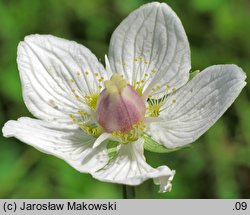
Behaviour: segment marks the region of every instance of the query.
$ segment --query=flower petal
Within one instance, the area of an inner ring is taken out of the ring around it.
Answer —
[[[149,124],[147,133],[156,141],[168,148],[173,148],[185,145],[191,143],[197,139],[214,124],[233,102],[237,97],[246,83],[245,80],[246,76],[242,69],[235,65],[216,65],[207,68],[203,71],[195,76],[193,79],[180,89],[168,97],[165,105],[164,106],[165,110],[161,112],[160,116],[163,120],[160,122],[154,122]]]
[[[130,14],[117,28],[113,34],[110,42],[109,57],[110,63],[113,71],[121,73],[132,83],[138,81],[138,82],[143,80],[144,88],[149,93],[153,87],[157,85],[157,90],[154,94],[162,93],[166,94],[166,85],[170,86],[171,89],[180,87],[188,81],[188,76],[190,68],[190,50],[187,38],[181,22],[175,13],[167,4],[154,2],[145,5]]]
[[[150,178],[154,179],[156,184],[160,184],[161,192],[170,191],[171,187],[171,181],[175,172],[171,170],[166,166],[161,166],[155,169],[150,166],[146,163],[145,158],[143,154],[143,140],[139,139],[138,141],[127,144],[121,144],[117,154],[115,158],[108,163],[104,168],[92,174],[94,178],[98,179],[98,180],[116,183],[131,185],[136,185],[140,184],[146,180]]]
[[[38,118],[53,121],[72,121],[69,117],[69,113],[77,113],[77,110],[88,108],[83,103],[77,100],[80,93],[83,97],[94,92],[100,92],[98,86],[100,83],[97,77],[106,77],[106,72],[102,65],[98,61],[96,57],[85,47],[74,42],[48,35],[32,35],[25,37],[24,41],[19,43],[18,50],[18,59],[17,57],[18,66],[22,83],[24,100],[27,107],[32,114]]]
[[[81,172],[92,172],[97,170],[103,167],[108,161],[108,157],[105,144],[101,144],[101,145],[93,149],[92,147],[96,139],[86,134],[79,129],[72,126],[65,127],[65,125],[61,126],[39,120],[33,119],[26,117],[22,117],[24,118],[20,118],[16,121],[11,120],[6,123],[3,128],[3,135],[6,137],[15,137],[21,141],[26,143],[45,153],[53,155],[60,158],[64,160],[77,170]]]

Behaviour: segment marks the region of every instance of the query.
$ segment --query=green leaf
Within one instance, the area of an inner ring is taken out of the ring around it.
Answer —
[[[151,152],[160,153],[168,153],[180,150],[180,149],[190,147],[190,145],[181,147],[173,148],[174,149],[170,148],[167,148],[162,145],[161,145],[155,141],[148,135],[144,133],[142,136],[144,139],[145,140],[144,145],[144,149]]]
[[[107,149],[109,158],[109,162],[114,159],[117,154],[118,150],[117,149],[118,144],[119,146],[119,142],[109,140],[107,144]]]
[[[196,71],[191,71],[189,74],[189,80],[193,79],[200,71],[201,70],[194,70]]]

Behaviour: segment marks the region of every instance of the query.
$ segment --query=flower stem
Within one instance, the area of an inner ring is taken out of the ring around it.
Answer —
[[[123,198],[126,199],[135,199],[135,187],[133,186],[123,185]]]

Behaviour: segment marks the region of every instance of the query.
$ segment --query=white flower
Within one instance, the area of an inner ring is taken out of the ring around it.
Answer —
[[[102,181],[132,185],[138,185],[149,178],[153,178],[155,183],[160,185],[160,192],[170,191],[174,173],[166,165],[154,169],[146,163],[143,153],[145,140],[155,141],[159,143],[160,148],[175,148],[191,143],[201,136],[221,116],[237,97],[244,86],[246,75],[237,65],[216,65],[207,68],[189,81],[190,61],[190,50],[186,34],[179,19],[169,6],[163,3],[150,3],[141,7],[129,15],[118,27],[113,34],[111,39],[108,57],[106,57],[106,69],[100,64],[95,56],[85,47],[74,42],[47,35],[32,35],[25,37],[24,41],[19,44],[17,61],[22,83],[23,97],[28,110],[38,119],[23,117],[15,121],[8,121],[3,128],[4,137],[15,137],[41,151],[58,157],[64,160],[80,172],[90,173],[93,177]]]

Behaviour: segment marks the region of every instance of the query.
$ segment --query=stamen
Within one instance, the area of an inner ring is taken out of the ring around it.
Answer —
[[[158,117],[160,114],[162,106],[166,103],[166,100],[167,96],[165,96],[159,99],[149,99],[148,102],[149,104],[147,108],[147,113],[145,114],[149,117]]]
[[[73,122],[77,124],[83,131],[95,137],[99,137],[102,133],[102,129],[95,123],[93,121],[92,116],[85,111],[83,110],[78,110],[77,115],[76,117],[74,114],[71,114],[69,115]]]
[[[125,133],[120,131],[113,131],[111,134],[113,138],[120,142],[124,144],[138,140],[138,139],[144,131],[146,127],[147,126],[143,124],[142,121],[138,121],[137,123],[133,125],[133,129]]]
[[[177,100],[176,99],[172,99],[171,103],[168,105],[167,106],[165,105],[168,97],[167,95],[161,98],[157,99],[148,99],[148,104],[149,104],[147,108],[146,116],[149,117],[158,117],[162,111],[166,109],[177,102]],[[163,107],[164,105],[164,109]]]

